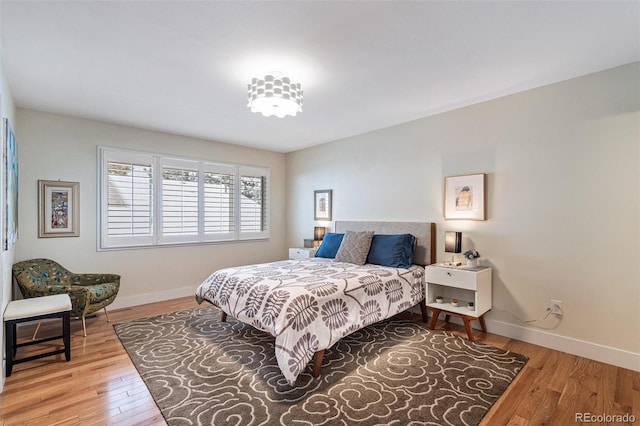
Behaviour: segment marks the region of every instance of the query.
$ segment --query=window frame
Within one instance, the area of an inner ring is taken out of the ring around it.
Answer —
[[[102,251],[187,245],[214,244],[222,242],[235,242],[270,239],[270,193],[271,180],[269,167],[228,163],[170,155],[99,146],[98,151],[98,185],[97,210],[98,214],[97,239],[97,250]],[[109,217],[108,166],[110,162],[136,163],[150,164],[152,170],[150,219],[152,223],[151,228],[151,236],[140,237],[132,236],[113,236],[108,233]],[[198,230],[196,234],[173,234],[163,235],[163,171],[165,167],[184,167],[198,171]],[[227,173],[233,176],[233,200],[231,220],[232,232],[205,232],[205,177],[206,172]],[[266,181],[263,188],[261,232],[242,232],[240,227],[242,218],[242,177],[246,174],[253,177],[263,177]]]

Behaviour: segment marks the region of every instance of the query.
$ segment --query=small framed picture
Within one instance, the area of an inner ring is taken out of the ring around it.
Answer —
[[[57,237],[79,237],[79,182],[73,182],[51,181],[45,180],[38,180],[38,210],[39,214],[38,229],[38,238]]]
[[[485,206],[486,194],[486,174],[473,174],[467,175],[445,177],[444,188],[444,210],[445,220],[485,220],[486,212]]]
[[[332,190],[315,190],[314,193],[314,220],[323,221],[331,221],[332,213]]]

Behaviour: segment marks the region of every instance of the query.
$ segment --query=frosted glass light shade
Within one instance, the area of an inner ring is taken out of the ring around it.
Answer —
[[[303,92],[299,83],[294,83],[287,77],[277,77],[269,74],[262,78],[253,78],[250,84],[248,84],[248,107],[250,107],[252,112],[258,112],[265,116],[275,116],[281,118],[288,116],[296,116],[297,113],[302,111]]]

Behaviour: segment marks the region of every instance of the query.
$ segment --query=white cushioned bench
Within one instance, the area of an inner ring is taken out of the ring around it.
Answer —
[[[71,360],[70,341],[70,315],[72,307],[70,298],[66,293],[12,301],[6,307],[3,318],[5,323],[6,349],[6,378],[11,375],[13,365],[53,355],[64,353],[67,362]],[[25,322],[39,320],[49,318],[62,318],[62,335],[40,339],[18,344],[16,334],[17,324]],[[21,347],[63,338],[64,348],[16,360],[17,349]]]

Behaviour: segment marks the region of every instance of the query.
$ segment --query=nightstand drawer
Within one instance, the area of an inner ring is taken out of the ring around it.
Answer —
[[[315,252],[316,254],[317,249],[313,248],[289,248],[289,259],[295,260],[308,259],[315,257]]]
[[[427,267],[425,270],[425,281],[429,283],[437,284],[459,288],[470,290],[477,290],[478,276],[476,272],[463,270],[459,269],[439,267]]]

